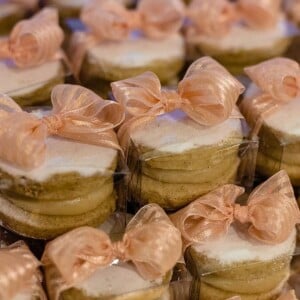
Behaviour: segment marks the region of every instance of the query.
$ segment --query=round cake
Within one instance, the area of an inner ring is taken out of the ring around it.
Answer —
[[[269,245],[254,241],[244,237],[231,226],[226,237],[200,245],[193,245],[188,248],[185,255],[186,263],[194,278],[191,291],[193,299],[218,300],[223,300],[237,295],[241,296],[241,300],[268,300],[275,299],[280,293],[290,274],[290,263],[295,247],[296,232],[295,229],[284,242],[274,245]]]
[[[281,169],[285,169],[288,173],[293,184],[300,185],[300,156],[298,150],[300,146],[300,122],[298,112],[300,108],[300,97],[284,105],[279,109],[264,119],[264,122],[259,132],[259,137],[260,141],[259,146],[259,150],[257,158],[257,169],[262,175],[269,176],[273,175]],[[252,101],[254,94],[258,95],[261,91],[255,84],[251,84],[245,95],[245,101]]]
[[[140,204],[149,203],[157,203],[163,207],[172,210],[182,207],[198,197],[225,183],[235,183],[238,179],[238,171],[240,163],[239,149],[243,141],[243,133],[241,120],[237,118],[231,118],[215,126],[210,127],[202,126],[189,118],[184,112],[178,110],[158,117],[143,126],[137,127],[130,135],[131,143],[129,151],[128,163],[132,173],[128,180],[129,188],[133,196]]]
[[[45,162],[40,166],[30,171],[15,167],[0,160],[0,180],[1,184],[0,211],[0,218],[4,226],[24,236],[41,239],[49,239],[78,226],[83,225],[98,226],[114,211],[116,198],[114,191],[113,174],[116,167],[118,154],[116,150],[81,143],[50,136],[47,140],[47,150]]]

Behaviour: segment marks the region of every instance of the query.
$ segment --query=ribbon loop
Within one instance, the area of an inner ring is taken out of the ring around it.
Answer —
[[[40,284],[42,280],[39,270],[40,263],[34,256],[23,242],[18,242],[6,248],[0,249],[0,299],[13,299],[19,294],[29,292],[33,295],[36,293],[40,294],[40,300],[46,300],[46,297],[42,289]]]
[[[112,243],[107,235],[103,232],[94,228],[84,227],[78,228],[67,233],[47,244],[42,260],[46,267],[54,265],[63,281],[63,288],[66,289],[72,287],[86,279],[100,267],[108,266],[116,259],[123,261],[130,261],[134,264],[141,275],[148,280],[153,280],[163,276],[173,267],[181,255],[181,248],[182,246],[180,233],[172,224],[165,213],[158,205],[151,204],[142,208],[129,224],[122,240],[116,243]],[[56,293],[58,300],[61,290]]]
[[[113,129],[120,125],[123,121],[125,116],[123,108],[115,102],[102,99],[91,91],[85,88],[80,86],[64,84],[65,85],[57,85],[52,92],[52,101],[53,109],[50,114],[40,119],[31,114],[22,111],[11,99],[6,96],[0,97],[0,141],[2,146],[0,148],[0,157],[10,163],[26,168],[33,168],[38,166],[45,160],[46,150],[46,137],[50,135],[55,135],[81,142],[110,148],[120,150],[118,139]]]
[[[287,174],[285,171],[280,171],[254,190],[249,197],[247,206],[242,207],[234,203],[235,199],[245,191],[241,188],[233,185],[226,185],[196,200],[188,206],[171,216],[172,221],[181,232],[187,246],[193,243],[205,243],[212,240],[215,240],[227,234],[229,227],[234,221],[238,221],[243,224],[248,224],[248,232],[249,236],[263,243],[270,244],[279,244],[286,240],[292,232],[296,224],[300,222],[300,212],[296,202],[291,183]]]
[[[30,19],[21,21],[15,25],[9,38],[3,41],[2,40],[0,51],[0,58],[11,58],[18,67],[25,68],[42,64],[52,59],[60,48],[63,41],[64,35],[62,30],[58,24],[58,11],[52,8],[46,8]]]

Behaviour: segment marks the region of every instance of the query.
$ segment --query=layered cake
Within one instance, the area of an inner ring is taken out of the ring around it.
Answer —
[[[0,202],[0,216],[3,226],[24,236],[41,239],[49,239],[76,227],[85,225],[98,226],[114,211],[116,203],[116,196],[114,190],[113,176],[117,163],[119,146],[113,128],[121,123],[123,116],[123,112],[117,103],[102,100],[90,91],[82,87],[69,85],[60,85],[53,90],[52,101],[54,108],[52,112],[35,111],[31,113],[18,111],[0,121],[5,123],[8,129],[3,131],[0,136],[2,145],[8,145],[0,150],[0,172],[1,193]],[[30,126],[37,129],[32,133],[28,133]],[[24,148],[20,147],[19,141],[28,145]],[[114,115],[109,113],[110,109],[114,111]],[[63,117],[59,117],[63,111]]]
[[[16,1],[18,0],[13,1],[9,0],[1,0],[0,3],[0,35],[3,35],[8,34],[13,27],[16,23],[24,18],[31,12],[36,9],[38,0],[20,1]]]
[[[117,101],[123,105],[127,111],[129,120],[118,132],[123,145],[127,143],[128,153],[128,164],[132,174],[128,178],[129,189],[133,197],[141,204],[154,202],[167,209],[174,209],[184,206],[199,196],[204,194],[223,184],[237,181],[240,162],[239,150],[243,142],[243,133],[242,122],[235,105],[239,95],[243,90],[243,86],[220,65],[211,58],[205,57],[195,62],[187,72],[186,76],[179,84],[178,91],[168,90],[161,90],[159,81],[155,74],[148,72],[136,77],[121,81],[112,83],[113,94]],[[205,89],[208,84],[210,90]],[[209,99],[211,105],[206,104]]]
[[[281,169],[285,169],[288,173],[293,184],[300,185],[300,158],[299,154],[300,140],[300,124],[298,112],[300,105],[299,82],[300,69],[298,63],[292,60],[284,58],[277,58],[246,69],[245,71],[253,82],[249,87],[245,94],[241,105],[241,109],[247,120],[259,137],[260,141],[257,159],[257,168],[260,173],[265,176],[269,176],[275,173]]]
[[[2,249],[0,247],[0,260],[1,264],[0,273],[0,299],[19,300],[46,300],[47,298],[44,292],[41,284],[42,280],[42,276],[39,270],[40,263],[34,256],[23,242],[18,242],[10,246]]]
[[[234,74],[241,74],[244,67],[274,57],[282,55],[286,50],[291,42],[292,37],[295,33],[295,27],[287,21],[280,7],[280,1],[276,0],[272,1],[240,0],[234,2],[227,0],[208,0],[194,0],[190,5],[188,11],[190,22],[187,28],[186,37],[189,52],[188,56],[189,60],[193,60],[204,54],[209,55],[215,58],[225,66]]]
[[[226,185],[198,199],[185,208],[170,216],[174,223],[181,231],[185,245],[185,259],[188,267],[194,278],[191,290],[191,299],[222,300],[238,295],[244,300],[256,299],[277,299],[290,274],[290,262],[295,249],[296,235],[295,225],[300,222],[300,214],[288,176],[285,171],[281,171],[260,186],[250,194],[247,205],[241,206],[235,203],[236,199],[243,194],[244,189],[234,185]]]
[[[141,0],[136,10],[128,10],[121,5],[110,1],[93,1],[82,10],[81,17],[89,31],[85,33],[75,33],[71,42],[70,55],[73,62],[75,71],[83,84],[103,95],[110,91],[110,82],[137,75],[146,71],[152,71],[156,73],[164,84],[174,83],[185,59],[185,49],[184,40],[178,32],[183,22],[183,4],[178,0],[157,1]]]
[[[56,9],[47,8],[28,20],[22,21],[17,24],[12,31],[9,37],[0,39],[1,50],[0,53],[0,75],[1,79],[0,86],[0,92],[10,95],[16,101],[21,105],[33,105],[43,103],[50,100],[51,89],[57,84],[63,83],[68,72],[63,59],[63,55],[60,49],[63,39],[63,32],[58,23],[58,17]]]
[[[45,269],[47,287],[50,300],[58,299],[63,300],[99,300],[103,299],[118,300],[136,300],[140,299],[151,300],[169,300],[168,289],[172,269],[181,255],[181,241],[180,232],[175,228],[161,208],[155,205],[148,205],[141,209],[128,225],[122,240],[114,242],[102,231],[87,227],[78,228],[58,238],[47,245],[42,259]]]

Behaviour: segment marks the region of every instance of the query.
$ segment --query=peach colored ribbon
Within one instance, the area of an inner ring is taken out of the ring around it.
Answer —
[[[181,0],[140,0],[136,10],[128,10],[122,4],[115,1],[105,0],[94,0],[87,4],[83,9],[81,15],[81,19],[90,31],[89,33],[79,32],[74,34],[71,44],[70,53],[74,67],[74,73],[78,75],[86,52],[90,47],[94,46],[104,40],[121,41],[128,38],[131,31],[135,29],[140,29],[147,37],[157,39],[165,38],[178,31],[182,26],[184,18],[184,7]]]
[[[300,212],[296,202],[292,186],[286,171],[282,170],[270,178],[254,190],[250,195],[246,206],[242,206],[235,204],[235,200],[244,193],[244,188],[230,184],[221,187],[196,200],[186,207],[172,215],[170,217],[174,224],[181,231],[186,247],[194,243],[198,243],[203,244],[220,238],[227,234],[230,226],[236,221],[240,224],[247,225],[247,231],[250,237],[263,243],[270,244],[277,244],[286,240],[289,236],[297,223],[300,223]]]
[[[282,294],[279,298],[276,299],[278,300],[297,300],[297,298],[294,290],[291,290],[287,292]],[[233,297],[226,299],[228,300],[241,300],[243,299],[239,296],[235,296]]]
[[[42,277],[39,269],[40,263],[33,255],[28,248],[23,242],[18,242],[6,248],[0,249],[0,299],[14,299],[18,294],[29,293],[32,295],[32,299],[46,300],[47,299],[41,285]]]
[[[200,124],[206,126],[213,126],[222,122],[231,117],[242,117],[236,110],[236,103],[240,94],[244,91],[244,87],[222,66],[213,59],[209,57],[203,57],[194,62],[187,71],[183,80],[179,83],[177,91],[173,90],[162,90],[160,82],[157,76],[151,72],[147,72],[139,76],[111,83],[114,98],[127,110],[129,120],[123,124],[118,133],[121,145],[127,145],[129,132],[144,123],[160,115],[179,109],[183,110],[191,119]]]
[[[57,272],[56,277],[52,275],[52,282],[47,282],[50,287],[51,299],[58,299],[61,292],[77,285],[85,280],[101,267],[107,267],[112,264],[117,260],[124,262],[131,261],[134,265],[141,276],[148,280],[153,280],[164,276],[168,271],[172,269],[181,255],[181,250],[182,244],[180,232],[175,228],[163,210],[157,204],[149,204],[141,209],[129,223],[122,241],[116,242],[112,242],[106,233],[96,229],[87,227],[81,227],[65,234],[51,242],[47,244],[42,260],[45,268],[49,270],[54,268]]]
[[[58,23],[58,13],[56,9],[52,8],[46,8],[28,20],[22,20],[15,25],[9,37],[0,40],[0,59],[12,59],[17,66],[21,68],[26,68],[42,64],[56,57],[59,51],[64,38],[64,34]]]
[[[189,37],[197,36],[198,34],[202,34],[219,37],[227,34],[234,25],[238,22],[251,28],[264,29],[274,27],[279,18],[280,12],[280,0],[239,0],[233,3],[228,0],[193,0],[187,10],[187,14],[191,23],[187,33]]]
[[[299,64],[296,62],[287,58],[275,58],[245,69],[245,72],[250,78],[261,90],[258,96],[256,96],[252,99],[244,99],[239,107],[249,123],[252,127],[252,135],[256,135],[259,131],[265,118],[282,107],[284,105],[290,101],[294,101],[300,94],[300,71]]]
[[[20,107],[11,99],[7,96],[0,96],[0,155],[1,159],[24,168],[33,168],[37,167],[45,160],[46,152],[46,138],[50,135],[55,135],[85,143],[97,145],[116,149],[120,149],[116,135],[113,129],[121,124],[124,118],[124,113],[123,109],[120,105],[113,101],[104,100],[89,90],[83,87],[74,85],[57,85],[52,91],[51,95],[53,108],[52,112],[48,115],[40,119],[32,114],[22,111]]]

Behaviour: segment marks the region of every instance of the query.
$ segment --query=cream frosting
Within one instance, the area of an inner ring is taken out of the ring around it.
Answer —
[[[262,30],[263,29],[257,29],[257,30],[246,27],[240,26],[233,26],[229,33],[223,37],[203,36],[198,36],[192,39],[197,43],[201,43],[202,42],[216,48],[224,50],[249,50],[261,48],[268,48],[273,46],[277,42],[284,37],[288,37],[295,34],[296,28],[292,24],[288,22],[284,19],[281,19],[274,28]]]
[[[231,226],[226,236],[217,240],[202,245],[198,244],[192,246],[196,251],[206,256],[210,259],[215,259],[222,265],[229,265],[235,263],[250,261],[266,261],[276,259],[283,255],[292,255],[295,247],[296,233],[296,228],[285,241],[279,244],[273,245],[264,244],[258,241],[252,240],[247,236],[245,237],[238,233],[235,228]]]
[[[32,294],[30,293],[21,293],[19,294],[12,299],[13,300],[32,300]]]
[[[131,68],[138,67],[143,67],[156,61],[166,61],[176,59],[183,59],[185,54],[184,38],[179,34],[174,34],[167,38],[160,40],[155,40],[141,37],[137,38],[133,38],[120,42],[107,41],[99,44],[99,45],[88,50],[88,55],[89,61],[93,64],[108,64],[117,67],[127,67]]]
[[[60,60],[56,60],[51,62],[45,63],[37,67],[22,69],[17,68],[7,64],[3,59],[0,63],[0,93],[5,93],[12,97],[14,97],[25,94],[33,92],[38,89],[42,87],[50,81],[56,78],[62,71],[62,64]],[[63,74],[60,75],[63,76]]]
[[[8,3],[1,1],[0,2],[0,18],[3,18],[11,15],[14,14],[20,10],[20,6],[16,4],[12,3]]]
[[[38,167],[29,171],[15,167],[5,162],[0,160],[0,169],[14,176],[22,176],[40,182],[46,181],[47,179],[56,174],[72,172],[78,172],[82,177],[92,176],[98,173],[102,174],[105,173],[112,164],[117,155],[117,151],[113,149],[101,147],[94,145],[89,145],[66,139],[62,139],[57,137],[48,137],[46,143],[47,147],[46,158],[44,163]]]
[[[134,143],[140,145],[153,149],[159,150],[163,152],[179,153],[203,146],[216,145],[231,137],[236,137],[243,138],[241,119],[229,119],[222,123],[215,126],[209,127],[202,126],[191,119],[183,112],[177,109],[176,111],[159,116],[154,120],[135,130],[131,134],[131,138]]]
[[[295,142],[300,140],[300,120],[299,116],[300,106],[300,95],[297,98],[290,101],[283,105],[276,111],[275,111],[267,117],[265,119],[265,124],[270,127],[285,134],[286,134],[284,142],[288,143]],[[261,91],[253,82],[247,90],[245,96],[245,101],[251,101],[254,97],[260,95]]]
[[[83,290],[86,295],[92,297],[99,296],[120,295],[132,292],[139,291],[160,285],[162,283],[162,279],[151,281],[143,279],[142,277],[131,263],[121,263],[113,265],[107,267],[101,268],[81,284],[77,285],[77,288]],[[124,285],[124,279],[127,282]]]

